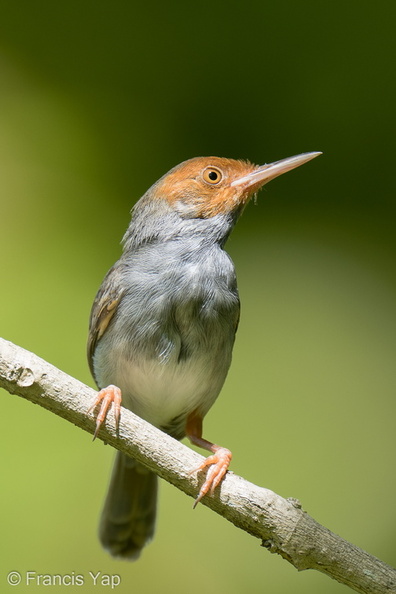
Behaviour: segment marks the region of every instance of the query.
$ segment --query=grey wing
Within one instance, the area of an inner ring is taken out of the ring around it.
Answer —
[[[115,313],[123,295],[123,290],[121,280],[121,274],[119,262],[110,269],[102,283],[94,301],[91,312],[89,326],[89,333],[87,347],[87,354],[89,367],[94,378],[93,357],[97,343],[105,332],[112,318]]]

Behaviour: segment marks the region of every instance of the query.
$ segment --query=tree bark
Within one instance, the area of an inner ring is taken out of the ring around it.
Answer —
[[[358,592],[372,594],[396,593],[396,570],[333,533],[318,523],[304,511],[297,500],[285,499],[269,490],[255,485],[229,471],[221,485],[212,496],[205,496],[202,503],[251,535],[261,540],[263,546],[273,553],[278,553],[299,570],[316,569]],[[0,338],[0,386],[12,394],[16,394],[51,411],[93,435],[95,428],[94,416],[86,412],[97,394],[94,390],[58,369],[34,354]],[[123,408],[120,425],[117,433],[112,412],[108,416],[105,427],[100,430],[98,438],[142,463],[167,481],[194,498],[204,477],[190,474],[191,469],[197,468],[204,458],[192,450]]]

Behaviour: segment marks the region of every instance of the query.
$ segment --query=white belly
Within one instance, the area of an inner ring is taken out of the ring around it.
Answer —
[[[186,415],[199,408],[204,415],[214,402],[225,378],[220,377],[220,383],[213,384],[213,374],[209,373],[204,361],[195,359],[176,365],[162,365],[156,361],[142,362],[138,365],[126,362],[122,366],[118,385],[124,386],[124,406],[128,408],[158,427],[163,427],[181,415]]]
[[[135,360],[127,359],[124,354],[112,352],[112,356],[107,357],[106,366],[102,366],[97,378],[99,386],[114,384],[120,388],[122,393],[122,405],[152,424],[165,430],[176,436],[184,431],[184,427],[187,416],[196,409],[203,416],[207,413],[217,397],[224,382],[229,366],[231,353],[225,357],[211,357],[209,353],[204,353],[199,357],[195,356],[181,362],[172,360],[165,363],[157,359],[143,359]],[[99,347],[96,355],[101,351]]]

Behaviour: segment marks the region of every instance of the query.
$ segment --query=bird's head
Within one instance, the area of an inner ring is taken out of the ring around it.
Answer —
[[[223,245],[247,203],[258,190],[272,179],[305,163],[321,154],[320,151],[302,154],[269,164],[257,166],[245,161],[214,157],[197,157],[181,163],[171,170],[156,182],[133,207],[131,222],[123,239],[124,252],[128,253],[137,247],[144,245],[167,241],[172,238],[185,237],[194,237],[207,243],[216,243]]]
[[[260,188],[273,179],[305,163],[321,154],[320,152],[310,152],[288,158],[269,164],[258,166],[254,165],[249,162],[217,157],[197,157],[184,162],[175,167],[159,180],[152,188],[152,199],[158,198],[166,201],[171,208],[175,210],[184,218],[209,218],[217,215],[233,213],[240,213],[253,195],[257,193]]]

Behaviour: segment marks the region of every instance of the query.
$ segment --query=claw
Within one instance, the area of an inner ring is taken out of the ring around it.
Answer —
[[[230,464],[232,457],[231,451],[220,446],[217,451],[211,456],[205,459],[199,467],[191,471],[190,474],[197,472],[199,472],[209,466],[210,466],[205,480],[194,503],[193,507],[194,509],[197,505],[207,493],[213,494],[216,487],[220,484],[226,473]]]
[[[93,410],[100,404],[100,409],[96,418],[96,428],[92,439],[95,440],[102,424],[105,420],[109,409],[114,402],[114,414],[116,426],[116,430],[118,431],[121,408],[121,400],[122,402],[121,390],[117,387],[113,385],[109,385],[98,392],[94,402],[87,412],[89,413]]]

